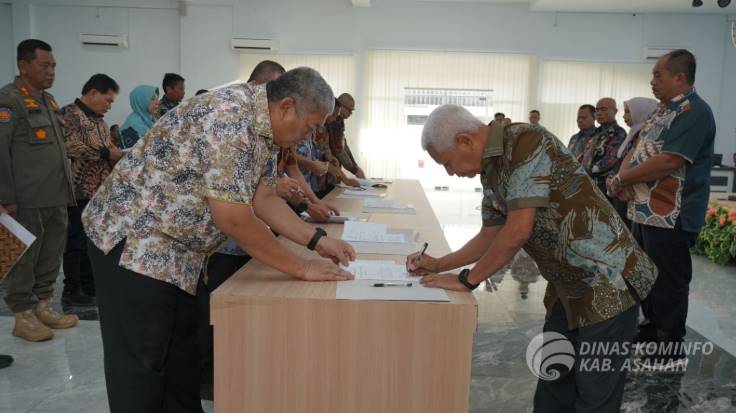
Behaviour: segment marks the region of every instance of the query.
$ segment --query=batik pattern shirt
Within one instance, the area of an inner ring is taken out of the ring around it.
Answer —
[[[673,153],[685,159],[685,165],[673,173],[658,180],[633,185],[635,197],[628,205],[628,217],[635,223],[670,229],[677,227],[679,218],[681,230],[698,233],[703,224],[709,196],[710,176],[716,128],[714,119],[710,108],[697,94],[694,89],[665,103],[660,103],[656,111],[652,113],[640,130],[637,144],[628,167],[635,167],[662,153]]]
[[[73,103],[60,109],[64,120],[64,132],[67,156],[71,159],[71,167],[75,198],[79,200],[89,200],[112,170],[112,163],[109,158],[109,150],[112,145],[110,141],[110,131],[102,116],[98,116],[87,107],[78,99]]]
[[[574,156],[578,161],[582,161],[582,157],[588,144],[590,143],[592,135],[596,132],[596,127],[592,127],[581,130],[577,133],[572,136],[568,144],[568,147]]]
[[[581,162],[587,173],[593,178],[600,189],[605,193],[606,183],[606,178],[618,172],[622,160],[617,155],[619,149],[627,135],[626,131],[615,122],[599,126],[590,138],[583,154]]]
[[[106,254],[124,239],[125,244],[119,264],[127,269],[174,285],[191,294],[195,294],[198,280],[205,258],[216,250],[228,238],[215,224],[206,198],[251,206],[258,184],[275,186],[277,148],[274,144],[265,87],[237,84],[189,99],[157,122],[141,140],[119,163],[91,200],[83,214],[83,223],[90,240]]]
[[[549,282],[544,301],[548,314],[558,299],[564,307],[570,329],[587,326],[612,318],[637,304],[627,287],[628,282],[640,298],[646,297],[656,278],[656,267],[638,245],[617,213],[566,147],[553,135],[544,128],[526,124],[513,124],[505,128],[492,123],[483,159],[483,172],[481,176],[484,192],[482,215],[484,226],[499,226],[505,223],[509,212],[516,209],[537,208],[531,236],[523,248],[535,261],[541,274]]]

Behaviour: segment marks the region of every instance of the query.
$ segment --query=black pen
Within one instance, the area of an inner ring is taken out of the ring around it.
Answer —
[[[415,257],[414,262],[415,264],[419,261],[426,251],[426,250],[428,247],[428,242],[425,242],[419,254]]]
[[[370,285],[373,287],[388,287],[392,286],[405,287],[412,287],[413,284],[411,282],[403,283],[398,283],[387,282],[383,283],[374,283]]]

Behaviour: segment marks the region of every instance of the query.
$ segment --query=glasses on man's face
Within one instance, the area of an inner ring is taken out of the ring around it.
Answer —
[[[604,107],[597,107],[596,110],[596,112],[606,112],[610,110],[610,108]]]

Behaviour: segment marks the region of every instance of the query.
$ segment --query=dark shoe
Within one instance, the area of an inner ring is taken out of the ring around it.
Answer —
[[[214,399],[213,395],[214,395],[213,385],[212,383],[200,382],[200,398],[203,400],[213,401]]]
[[[62,305],[66,307],[92,307],[96,306],[96,299],[85,294],[79,290],[71,292],[72,291],[65,290],[62,295]]]
[[[0,354],[0,369],[10,366],[13,362],[14,360],[12,356],[8,355]]]

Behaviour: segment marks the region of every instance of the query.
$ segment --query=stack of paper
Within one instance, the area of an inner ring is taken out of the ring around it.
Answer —
[[[386,225],[382,224],[370,223],[355,221],[346,221],[343,231],[342,239],[346,241],[383,243],[402,243],[407,242],[403,233],[389,233]]]
[[[357,260],[352,262],[344,269],[353,274],[355,280],[399,281],[410,282],[418,282],[420,278],[409,275],[404,265],[399,265],[392,261],[381,261]]]
[[[338,196],[338,198],[381,198],[385,197],[385,194],[370,190],[365,189],[349,190],[345,189],[343,193]]]
[[[412,204],[399,203],[391,200],[374,198],[366,198],[364,201],[363,212],[393,213],[400,214],[415,214],[414,207]]]

